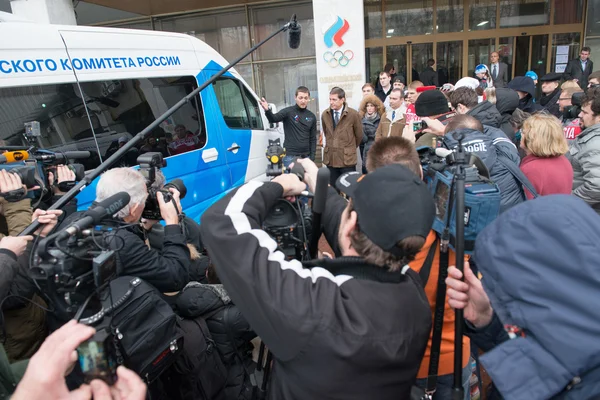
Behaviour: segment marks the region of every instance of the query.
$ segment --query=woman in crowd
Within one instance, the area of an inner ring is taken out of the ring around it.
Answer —
[[[385,106],[377,96],[373,95],[369,95],[364,97],[361,103],[359,111],[361,116],[363,128],[363,134],[364,152],[361,154],[363,162],[363,173],[367,173],[366,168],[366,161],[368,152],[375,140],[376,132],[380,122],[381,118],[385,111]]]
[[[522,128],[525,121],[532,115],[519,109],[515,109],[510,119],[510,123],[514,131],[513,142],[517,147],[519,151],[521,158],[525,157],[526,153],[521,146],[522,134]]]
[[[570,163],[564,154],[568,151],[568,146],[559,120],[553,116],[545,113],[531,115],[524,123],[522,129],[522,138],[520,146],[525,151],[526,155],[522,160],[520,167],[525,176],[529,179],[537,192],[541,196],[555,194],[571,194],[573,182],[573,171]],[[529,191],[525,190],[527,198],[531,200],[533,196]]]
[[[485,64],[479,64],[475,69],[475,73],[476,77],[479,81],[480,88],[483,90],[493,86],[493,81],[491,77],[491,75],[488,68]]]

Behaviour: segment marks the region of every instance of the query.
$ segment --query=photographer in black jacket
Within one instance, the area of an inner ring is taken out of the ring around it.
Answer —
[[[186,238],[180,225],[180,217],[181,205],[179,201],[179,193],[175,188],[170,188],[173,197],[173,201],[165,203],[161,192],[157,194],[161,215],[165,221],[163,245],[161,251],[150,248],[139,224],[148,194],[145,178],[140,172],[129,168],[114,168],[104,173],[97,184],[96,193],[96,201],[101,201],[120,192],[127,192],[130,196],[130,203],[119,211],[111,223],[116,226],[121,226],[115,233],[116,238],[110,241],[111,248],[117,250],[119,275],[136,276],[155,286],[160,292],[175,292],[181,290],[189,281],[190,253],[186,243]],[[79,217],[81,213],[75,213],[61,224],[61,229],[66,228]],[[111,224],[109,220],[102,224]],[[129,224],[128,228],[123,226]]]
[[[201,234],[221,280],[236,305],[273,354],[274,362],[269,394],[270,399],[407,399],[424,353],[431,327],[431,316],[428,303],[418,278],[408,265],[423,245],[433,222],[435,206],[426,185],[404,166],[391,164],[359,179],[360,174],[352,172],[340,176],[338,189],[351,197],[342,214],[338,235],[342,258],[317,260],[304,265],[297,260],[287,261],[275,242],[261,227],[271,208],[282,197],[298,195],[307,187],[294,174],[284,174],[267,183],[251,182],[232,192],[205,212],[201,221]],[[339,194],[332,188],[328,188],[328,198],[335,198]],[[333,224],[324,224],[324,230],[333,235]]]

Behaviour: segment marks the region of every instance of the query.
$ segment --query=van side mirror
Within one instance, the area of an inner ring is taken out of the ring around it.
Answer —
[[[274,103],[269,103],[269,107],[271,110],[273,114],[277,113],[277,108]],[[276,129],[279,127],[279,123],[270,123],[270,129]]]

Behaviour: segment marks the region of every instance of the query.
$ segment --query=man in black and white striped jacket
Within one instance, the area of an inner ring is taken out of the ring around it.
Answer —
[[[303,264],[295,260],[287,261],[275,242],[261,227],[272,206],[282,197],[298,195],[307,187],[293,174],[280,175],[268,183],[250,182],[229,194],[205,212],[201,221],[201,234],[223,284],[250,324],[275,356],[268,398],[273,399],[408,399],[430,334],[431,312],[419,279],[408,265],[423,245],[432,225],[435,209],[433,200],[424,183],[402,165],[391,165],[364,176],[355,171],[344,174],[338,180],[337,188],[352,199],[347,203],[330,186],[325,213],[341,215],[337,236],[342,258],[323,259]],[[323,229],[331,236],[338,224],[326,223]],[[306,182],[314,189],[314,182]],[[322,218],[330,222],[336,218]]]

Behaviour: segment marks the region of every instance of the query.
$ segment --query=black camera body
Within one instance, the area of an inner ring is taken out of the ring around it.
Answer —
[[[287,260],[295,259],[300,260],[305,259],[308,253],[308,244],[310,240],[310,232],[312,232],[312,220],[310,210],[306,205],[304,208],[298,200],[295,204],[283,199],[279,199],[271,209],[263,222],[262,228],[277,242],[279,250],[283,252]]]
[[[148,195],[142,215],[143,218],[150,220],[162,220],[157,196],[158,192],[162,193],[165,202],[169,202],[173,199],[169,188],[177,189],[180,193],[180,198],[183,199],[187,192],[187,188],[181,179],[176,179],[166,184],[161,188],[157,188],[153,186],[156,180],[157,171],[161,168],[167,165],[166,160],[164,160],[162,154],[158,152],[151,152],[138,156],[137,161],[140,166],[139,170],[145,178],[148,191]]]
[[[269,144],[266,150],[266,156],[270,163],[267,168],[266,175],[270,177],[274,177],[280,175],[284,172],[283,167],[283,159],[286,155],[285,149],[281,145],[280,139],[273,140],[269,140]]]
[[[59,248],[55,246],[48,249],[45,257],[36,256],[30,268],[30,276],[35,280],[42,291],[50,300],[54,307],[54,314],[62,320],[67,321],[72,318],[87,298],[97,290],[106,286],[117,274],[117,261],[115,251],[107,250],[110,241],[114,239],[110,233],[106,233],[88,237],[72,238]]]
[[[583,98],[586,94],[583,92],[577,92],[572,95],[571,101],[572,105],[564,108],[563,113],[563,120],[571,120],[577,118],[581,112],[581,107]]]

